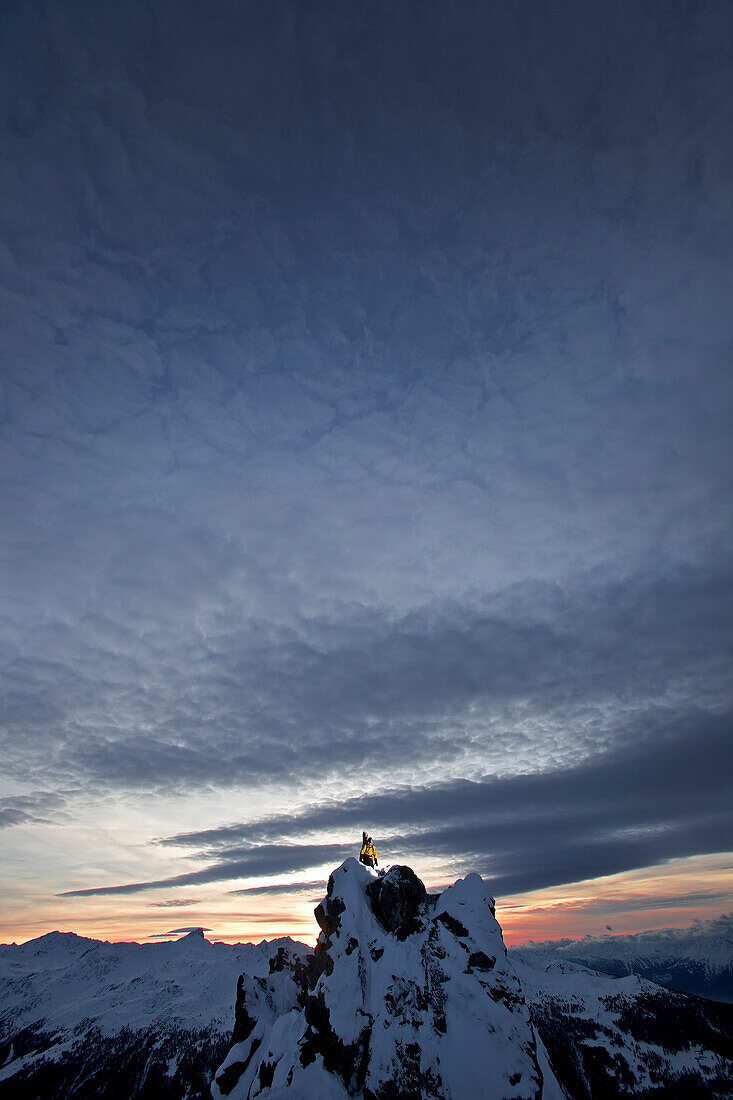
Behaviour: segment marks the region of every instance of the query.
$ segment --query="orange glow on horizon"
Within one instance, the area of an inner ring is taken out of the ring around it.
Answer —
[[[609,933],[622,934],[663,927],[683,927],[698,919],[709,919],[733,908],[733,861],[730,854],[682,859],[656,867],[497,899],[497,915],[508,946],[531,940],[574,938]],[[112,942],[134,941],[148,944],[181,935],[176,929],[203,927],[208,940],[228,942],[258,942],[288,936],[313,946],[319,932],[313,913],[318,894],[325,891],[325,878],[322,892],[316,885],[306,898],[301,894],[232,896],[227,889],[210,890],[205,897],[131,902],[123,896],[105,896],[80,899],[47,897],[32,904],[19,900],[0,925],[0,942],[24,942],[57,929]]]

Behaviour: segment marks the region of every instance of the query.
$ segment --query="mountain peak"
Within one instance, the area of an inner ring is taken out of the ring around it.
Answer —
[[[480,876],[471,874],[438,895],[428,895],[424,885],[411,868],[397,865],[381,875],[350,857],[330,874],[326,896],[314,911],[321,930],[314,955],[308,960],[282,958],[265,983],[239,979],[234,1046],[214,1081],[213,1095],[245,1100],[251,1096],[287,1090],[294,1096],[319,1095],[324,1097],[429,1095],[434,1098],[487,1095],[528,1100],[541,1097],[543,1074],[538,1063],[536,1039],[512,964],[508,961],[492,898]]]
[[[205,939],[205,932],[210,930],[200,926],[190,928],[182,938],[184,940],[200,940]]]

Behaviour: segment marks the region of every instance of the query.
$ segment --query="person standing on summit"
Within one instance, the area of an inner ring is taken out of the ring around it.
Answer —
[[[360,852],[359,861],[365,865],[374,868],[378,867],[378,862],[376,849],[374,845],[372,837],[363,832],[362,846]]]

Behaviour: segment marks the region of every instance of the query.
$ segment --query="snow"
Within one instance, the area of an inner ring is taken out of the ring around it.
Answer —
[[[72,1028],[82,1019],[88,1019],[105,1034],[115,1034],[125,1027],[133,1029],[164,1024],[190,1029],[217,1026],[226,1031],[232,1027],[237,976],[242,972],[267,975],[269,959],[281,944],[303,954],[309,949],[288,939],[252,944],[228,944],[208,941],[195,931],[178,940],[152,944],[112,943],[88,939],[69,933],[54,932],[21,945],[0,945],[0,1018],[12,1016],[14,1029],[47,1020],[57,1028]]]
[[[276,1078],[266,1093],[267,1100],[293,1100],[297,1096],[304,1100],[353,1100],[338,1078],[324,1069],[322,1065],[316,1063],[312,1064],[300,1070],[298,1092],[294,1093],[293,1089],[282,1082],[283,1073],[276,1073]]]

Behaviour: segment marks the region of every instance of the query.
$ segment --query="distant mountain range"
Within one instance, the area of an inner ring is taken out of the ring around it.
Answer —
[[[326,897],[315,912],[322,931],[315,951],[287,938],[253,946],[210,943],[199,929],[173,942],[112,944],[56,932],[22,945],[0,946],[0,1097],[12,1099],[191,1100],[212,1096],[232,1100],[423,1100],[609,1100],[625,1096],[660,1099],[733,1096],[733,1007],[664,988],[632,972],[638,961],[676,960],[682,978],[703,974],[711,987],[730,972],[730,921],[649,934],[525,945],[507,953],[484,882],[473,874],[438,895],[429,895],[409,867],[394,867],[383,877],[349,859],[330,876]],[[605,974],[574,960],[579,951],[603,962]],[[607,971],[621,960],[626,968],[620,978]]]
[[[708,921],[700,921],[688,928],[670,928],[629,935],[611,935],[572,940],[568,939],[525,944],[511,950],[512,958],[530,961],[536,956],[545,956],[557,961],[571,961],[615,977],[636,974],[673,989],[733,1004],[733,913]]]

